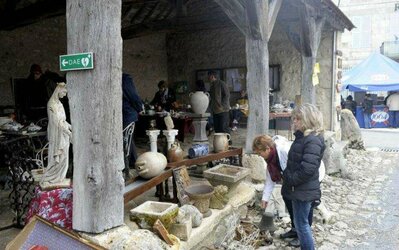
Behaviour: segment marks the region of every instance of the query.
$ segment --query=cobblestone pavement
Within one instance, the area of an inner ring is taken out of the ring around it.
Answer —
[[[347,156],[347,166],[351,174],[351,179],[345,179],[338,177],[326,176],[322,184],[322,201],[334,217],[329,224],[323,224],[321,214],[315,210],[313,229],[317,249],[323,250],[340,249],[399,249],[399,190],[399,154],[376,151],[364,151],[350,150]],[[267,249],[293,249],[287,243],[278,238],[279,234],[288,230],[290,224],[282,222],[276,222],[280,227],[288,229],[277,231],[272,245],[262,248]]]
[[[350,179],[344,179],[337,176],[326,176],[322,184],[322,201],[333,215],[332,221],[328,224],[323,224],[320,214],[315,211],[313,228],[317,249],[399,249],[399,153],[395,153],[376,151],[362,151],[350,150],[346,156],[347,164],[350,174]],[[279,239],[278,234],[288,230],[289,222],[281,220],[275,224],[281,229],[273,236],[273,244],[261,248],[266,249],[292,249],[287,242]],[[6,195],[1,195],[0,225],[4,226],[10,223],[11,216],[6,199]],[[4,249],[5,246],[20,230],[12,229],[0,232],[0,249]],[[244,147],[246,131],[240,128],[232,134],[233,145]],[[182,146],[186,149],[190,142],[189,138]],[[147,147],[137,149],[145,151]]]

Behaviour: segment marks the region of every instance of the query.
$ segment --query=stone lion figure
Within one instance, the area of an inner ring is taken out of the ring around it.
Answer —
[[[214,188],[214,193],[211,198],[210,201],[210,208],[215,209],[223,209],[227,203],[228,202],[228,198],[226,196],[228,192],[228,187],[223,185],[219,185]]]

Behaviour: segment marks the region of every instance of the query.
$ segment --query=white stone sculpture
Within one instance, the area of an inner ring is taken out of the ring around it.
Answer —
[[[49,119],[47,133],[48,131],[48,138],[49,142],[48,151],[48,164],[46,168],[40,184],[42,187],[47,186],[69,186],[71,180],[65,180],[69,164],[69,148],[71,141],[72,134],[71,129],[71,125],[66,120],[66,116],[65,111],[60,99],[66,96],[67,92],[66,85],[65,83],[58,83],[47,105],[48,119]]]

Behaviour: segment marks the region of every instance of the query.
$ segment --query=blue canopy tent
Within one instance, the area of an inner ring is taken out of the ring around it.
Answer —
[[[390,91],[399,90],[399,64],[393,60],[377,52],[371,54],[368,58],[363,61],[350,70],[344,73],[342,79],[342,90],[347,89],[354,92],[359,91]]]

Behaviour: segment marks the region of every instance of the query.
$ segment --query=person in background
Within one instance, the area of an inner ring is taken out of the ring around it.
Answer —
[[[122,76],[122,91],[123,95],[122,106],[123,129],[132,124],[133,128],[132,134],[134,130],[134,124],[138,119],[138,115],[143,109],[143,103],[136,90],[133,79],[129,74],[123,73]],[[129,153],[128,166],[125,166],[125,170],[128,170],[127,167],[133,168],[137,159],[137,155],[135,145],[133,138],[131,138],[130,148],[129,149]],[[127,139],[124,132],[124,143],[129,143]],[[124,153],[127,155],[127,152]]]
[[[370,94],[366,94],[362,104],[364,121],[365,128],[367,129],[371,128],[371,115],[373,111],[373,106],[374,104]]]
[[[230,133],[229,124],[230,97],[229,90],[225,82],[221,80],[217,79],[216,71],[208,71],[208,78],[211,84],[210,89],[210,95],[211,99],[210,105],[213,116],[214,126],[215,133]]]
[[[21,85],[16,87],[16,105],[20,106],[22,114],[27,120],[34,121],[47,117],[47,103],[50,99],[56,87],[58,82],[65,82],[65,78],[61,77],[56,73],[48,71],[47,69],[45,73],[42,72],[42,68],[37,64],[32,64],[30,68],[30,73],[25,82]],[[69,115],[69,106],[62,99],[62,102],[65,107],[65,111],[68,119]]]
[[[399,91],[388,96],[387,101],[386,99],[386,104],[388,107],[390,112],[393,112],[391,113],[392,115],[391,126],[395,128],[398,128],[399,126]]]
[[[237,101],[236,105],[232,108],[230,113],[232,122],[232,128],[230,128],[234,131],[237,130],[237,127],[240,121],[243,116],[248,117],[249,111],[249,106],[247,94],[245,90],[241,90],[240,93],[240,97]]]
[[[160,111],[164,110],[169,112],[171,109],[175,108],[176,102],[176,96],[174,91],[170,88],[168,88],[168,85],[166,81],[163,80],[158,83],[158,89],[159,89],[156,93],[153,99],[150,104],[155,106],[156,110]]]
[[[352,96],[351,95],[347,95],[349,96],[347,97],[345,102],[343,103],[343,107],[341,108],[346,109],[347,109],[351,110],[354,116],[356,116],[356,109],[357,103],[354,101]]]
[[[323,131],[323,118],[321,112],[313,104],[305,104],[296,107],[292,112],[293,126],[295,130],[295,139],[290,148],[288,155],[287,166],[283,173],[282,197],[292,202],[293,214],[296,230],[300,243],[301,249],[312,250],[314,249],[312,230],[310,226],[309,216],[314,203],[319,203],[321,196],[321,192],[319,178],[319,170],[325,148],[324,139],[322,135]]]

